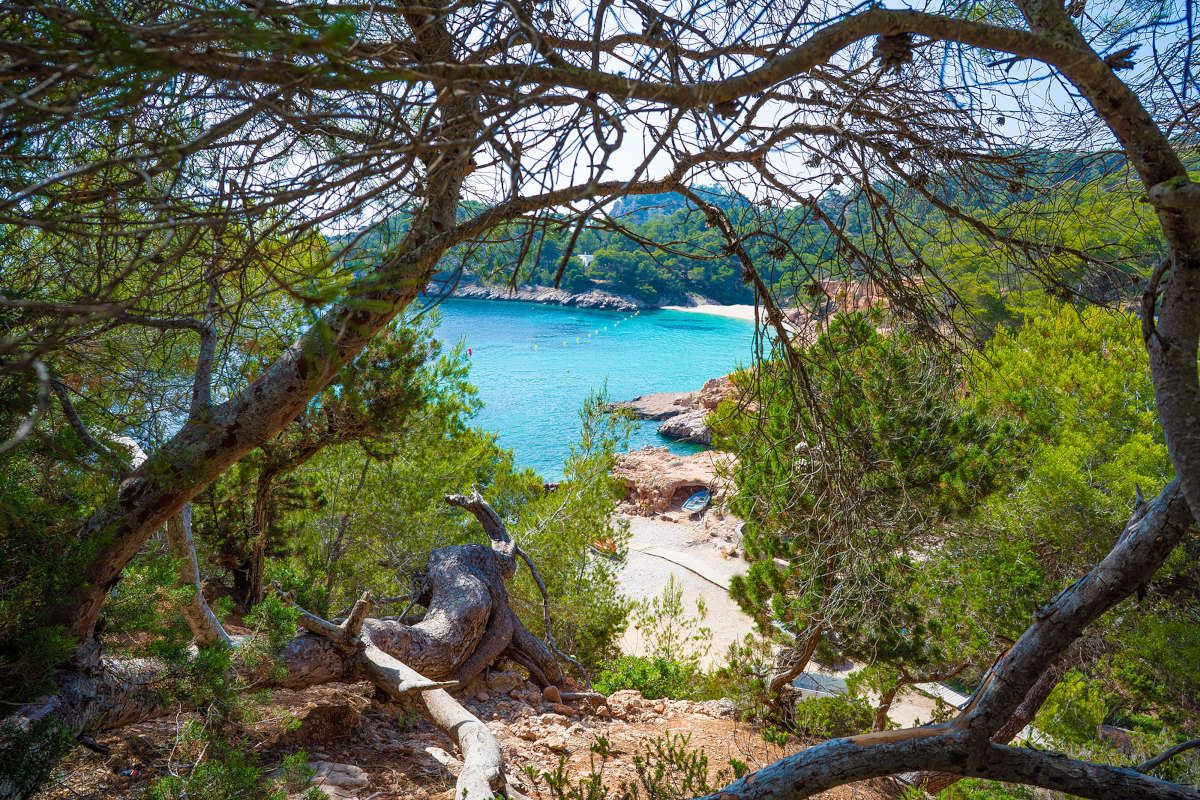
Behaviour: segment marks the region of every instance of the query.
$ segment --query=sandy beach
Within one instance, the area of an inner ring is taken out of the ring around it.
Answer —
[[[724,305],[710,304],[704,304],[693,306],[663,306],[663,310],[670,310],[705,314],[740,319],[753,322],[755,318],[755,306],[747,304]]]

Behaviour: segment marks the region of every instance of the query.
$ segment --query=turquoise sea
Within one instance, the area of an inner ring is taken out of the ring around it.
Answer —
[[[588,394],[607,385],[611,400],[624,400],[652,392],[697,390],[705,380],[728,372],[751,361],[754,329],[750,322],[695,313],[646,309],[638,313],[599,311],[519,302],[449,299],[439,304],[441,316],[437,336],[448,345],[460,341],[471,350],[471,378],[484,405],[474,424],[499,434],[500,444],[513,450],[519,464],[536,469],[548,481],[562,477],[562,463],[579,431],[578,411]],[[665,440],[656,433],[657,422],[644,422],[635,431],[630,448],[666,444],[677,452],[693,452],[701,447]]]

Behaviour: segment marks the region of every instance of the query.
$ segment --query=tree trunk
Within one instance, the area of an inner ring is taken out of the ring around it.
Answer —
[[[874,713],[872,728],[873,732],[883,731],[887,729],[888,721],[888,713],[893,702],[898,692],[904,684],[898,683],[889,690],[881,694],[880,698]]]
[[[409,704],[458,742],[464,751],[464,776],[460,776],[460,788],[475,797],[485,784],[494,792],[503,789],[503,763],[491,732],[444,691],[444,687],[465,684],[504,657],[526,668],[535,683],[563,687],[564,676],[550,648],[528,631],[509,605],[505,583],[517,572],[516,548],[495,511],[477,493],[472,497],[447,497],[448,502],[470,509],[482,522],[492,545],[470,544],[440,548],[429,554],[419,602],[428,609],[420,623],[410,625],[396,618],[365,618],[367,598],[357,604],[341,628],[302,611],[300,624],[309,631],[291,640],[277,656],[283,671],[241,676],[257,684],[299,689],[332,681],[371,681],[393,698]],[[55,721],[74,737],[128,725],[170,710],[154,687],[165,668],[148,660],[97,660],[97,667],[63,670],[54,676],[57,692],[24,706],[8,720],[27,733],[40,721]],[[172,519],[168,534],[173,554],[183,559],[181,582],[198,588],[183,611],[197,641],[213,646],[237,646],[223,631],[203,601],[187,517]],[[39,784],[20,784],[0,778],[0,800],[29,797]],[[47,744],[35,755],[51,766],[64,753]],[[18,736],[8,735],[0,750],[23,746]]]
[[[263,586],[267,540],[272,517],[271,497],[275,479],[282,471],[278,468],[267,465],[260,474],[257,482],[252,515],[252,534],[253,548],[247,570],[247,580],[246,595],[241,598],[247,609],[251,608],[263,599]]]
[[[810,635],[801,647],[789,649],[781,652],[776,662],[776,672],[772,677],[768,686],[768,693],[770,697],[779,697],[789,683],[805,670],[822,637],[822,630],[819,629]],[[789,655],[795,658],[789,665],[784,663]]]

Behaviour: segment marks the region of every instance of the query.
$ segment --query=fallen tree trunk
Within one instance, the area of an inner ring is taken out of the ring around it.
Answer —
[[[464,684],[504,657],[526,668],[538,685],[564,687],[564,676],[551,649],[526,629],[509,605],[505,582],[515,574],[517,548],[497,514],[476,491],[470,497],[449,496],[446,502],[468,509],[480,519],[492,545],[470,544],[445,547],[431,552],[416,600],[428,609],[419,623],[407,624],[400,618],[367,618],[371,602],[369,593],[360,598],[340,626],[299,609],[299,625],[306,631],[283,646],[274,665],[284,670],[241,675],[248,682],[298,689],[333,681],[370,681],[388,697],[423,715],[460,747],[465,760],[455,797],[489,797],[507,792],[501,752],[492,733],[445,690]],[[0,776],[0,798],[25,798],[32,794],[64,751],[63,733],[78,738],[141,721],[171,710],[157,689],[166,674],[162,664],[148,660],[96,660],[97,668],[64,670],[52,677],[58,691],[25,706],[5,722],[15,726],[0,735],[0,754],[24,751],[23,761],[33,765],[25,777]],[[182,581],[197,588],[183,611],[197,642],[216,647],[236,647],[204,602],[187,519],[184,515],[168,527],[168,543],[184,565]],[[55,733],[44,742],[29,738],[52,721]]]

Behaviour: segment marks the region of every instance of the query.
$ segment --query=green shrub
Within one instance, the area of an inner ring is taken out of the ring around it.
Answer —
[[[797,731],[815,737],[828,739],[857,735],[871,730],[873,719],[873,709],[865,698],[842,695],[838,696],[807,699],[796,702],[794,722]]]
[[[1027,787],[980,779],[965,779],[957,782],[938,795],[939,800],[1035,800],[1038,796],[1033,789]]]
[[[571,785],[566,766],[568,760],[563,756],[554,770],[540,773],[532,767],[524,768],[538,799],[567,800],[680,800],[706,794],[746,774],[748,768],[745,763],[734,759],[729,762],[731,769],[720,769],[710,780],[708,759],[702,750],[688,749],[689,736],[680,734],[671,734],[644,745],[643,753],[633,756],[636,780],[622,781],[614,789],[604,783],[604,767],[612,751],[607,739],[599,737],[591,747],[592,761],[590,773]]]
[[[648,699],[668,698],[677,699],[696,699],[696,693],[699,686],[707,683],[704,675],[698,667],[662,657],[623,656],[601,672],[594,682],[595,689],[605,694],[621,689],[635,689]]]
[[[74,734],[64,725],[51,717],[45,717],[33,723],[28,730],[23,730],[9,719],[0,723],[0,785],[13,792],[12,796],[24,797],[33,790],[44,785],[49,778],[54,765],[59,758],[71,750],[75,744]]]
[[[253,797],[268,800],[286,800],[290,792],[295,792],[306,787],[313,771],[306,765],[307,755],[303,750],[285,758],[273,775],[266,767],[259,764],[253,755],[239,751],[230,751],[224,758],[207,760],[196,764],[190,772],[182,776],[170,775],[155,782],[146,793],[149,800],[183,800],[193,798],[205,800],[240,800]],[[314,787],[299,796],[306,800],[327,800],[328,795]]]
[[[1037,715],[1034,724],[1037,729],[1062,743],[1083,744],[1095,741],[1098,727],[1104,720],[1108,712],[1109,705],[1101,689],[1080,672],[1072,670],[1055,687]]]

